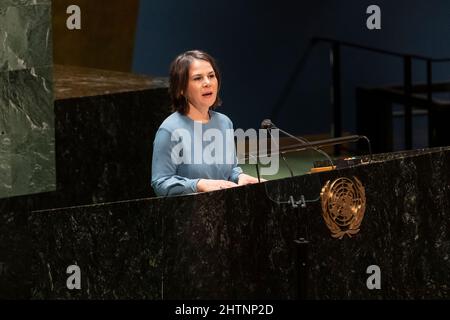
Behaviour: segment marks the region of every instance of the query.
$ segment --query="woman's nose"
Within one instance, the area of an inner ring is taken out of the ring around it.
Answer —
[[[211,84],[211,82],[209,78],[207,76],[204,80],[203,85],[206,86],[210,86]]]

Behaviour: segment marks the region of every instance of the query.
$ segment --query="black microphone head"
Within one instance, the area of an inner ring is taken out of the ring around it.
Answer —
[[[273,127],[274,126],[271,120],[269,119],[264,119],[261,124],[261,128],[264,129],[268,129]]]

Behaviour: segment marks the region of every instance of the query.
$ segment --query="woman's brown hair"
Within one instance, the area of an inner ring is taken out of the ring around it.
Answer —
[[[196,59],[206,61],[210,63],[215,73],[218,84],[218,92],[220,88],[221,78],[217,65],[214,59],[208,54],[199,50],[190,50],[192,51],[187,51],[177,56],[171,64],[170,69],[169,89],[169,93],[172,103],[172,111],[177,111],[184,115],[188,112],[189,105],[187,99],[182,93],[186,91],[189,79],[189,71],[191,63]],[[216,107],[221,105],[221,100],[218,93],[216,99],[210,109],[214,109]]]

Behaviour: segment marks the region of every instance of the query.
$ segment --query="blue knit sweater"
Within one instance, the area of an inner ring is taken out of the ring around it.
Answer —
[[[233,125],[231,121],[226,115],[210,110],[210,120],[206,123],[197,122],[177,112],[166,118],[157,131],[153,146],[152,175],[151,184],[157,196],[170,196],[197,192],[197,182],[201,179],[227,180],[237,183],[239,174],[243,173],[242,169],[238,167],[234,142]]]

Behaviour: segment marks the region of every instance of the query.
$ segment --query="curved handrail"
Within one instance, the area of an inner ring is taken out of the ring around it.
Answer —
[[[414,54],[404,53],[388,50],[378,48],[374,47],[366,46],[355,43],[344,41],[342,41],[330,38],[322,37],[314,37],[310,40],[313,45],[319,42],[327,42],[342,45],[348,47],[356,48],[373,52],[377,52],[377,53],[395,56],[402,57],[410,57],[414,59],[425,60],[433,62],[450,62],[450,58],[434,58],[426,56]]]
[[[333,137],[341,136],[342,132],[340,86],[340,47],[344,46],[402,58],[404,62],[403,79],[404,77],[405,117],[405,140],[406,148],[410,149],[412,145],[412,108],[411,104],[412,94],[412,59],[422,60],[426,62],[427,84],[427,100],[430,105],[432,102],[432,63],[450,62],[450,58],[434,58],[426,56],[399,52],[372,47],[350,42],[324,37],[313,37],[307,46],[306,51],[302,54],[289,78],[289,80],[282,91],[271,111],[271,119],[277,119],[280,112],[286,101],[287,97],[293,89],[295,81],[306,64],[312,48],[321,42],[326,42],[332,44],[331,52],[332,54],[331,65],[333,76],[333,97],[332,101],[333,113]],[[339,153],[339,149],[335,149],[335,153]]]

